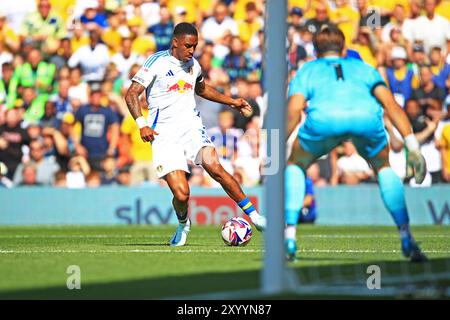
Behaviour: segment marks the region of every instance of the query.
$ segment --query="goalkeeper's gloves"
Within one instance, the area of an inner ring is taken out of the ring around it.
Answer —
[[[427,172],[426,163],[424,158],[419,149],[419,144],[414,134],[409,134],[405,139],[405,143],[407,150],[407,161],[406,176],[409,178],[414,176],[416,183],[421,184],[425,178]]]

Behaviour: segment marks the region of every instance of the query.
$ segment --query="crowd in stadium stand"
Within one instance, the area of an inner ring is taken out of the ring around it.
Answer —
[[[22,0],[0,2],[0,186],[8,187],[41,185],[72,188],[96,187],[102,185],[149,185],[165,183],[157,179],[152,164],[151,144],[141,141],[137,125],[129,113],[123,98],[134,74],[149,55],[170,48],[173,26],[182,21],[195,23],[200,33],[196,54],[207,82],[222,92],[247,99],[254,109],[253,117],[246,118],[227,106],[197,98],[198,108],[225,168],[247,188],[263,182],[261,172],[266,152],[264,136],[260,131],[268,107],[264,88],[263,61],[265,0]],[[288,35],[288,59],[289,77],[293,76],[304,63],[315,58],[313,35],[324,25],[336,24],[346,36],[347,56],[363,60],[379,70],[398,102],[406,111],[425,156],[429,172],[423,186],[450,181],[450,1],[422,0],[289,0]],[[315,186],[374,182],[374,177],[367,162],[359,156],[351,142],[346,142],[309,168],[308,175]],[[392,167],[402,177],[406,177],[405,150],[401,136],[387,119],[386,128],[390,138]],[[216,187],[215,182],[206,175],[200,167],[192,167],[189,179],[191,185]],[[145,97],[142,98],[142,113],[147,114]],[[414,181],[405,180],[407,184],[415,185]]]

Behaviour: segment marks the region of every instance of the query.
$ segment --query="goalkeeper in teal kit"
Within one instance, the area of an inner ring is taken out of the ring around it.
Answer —
[[[313,38],[318,59],[304,64],[289,84],[288,120],[287,133],[289,137],[301,121],[302,111],[306,112],[306,118],[299,130],[285,172],[286,193],[285,206],[285,217],[286,221],[285,240],[286,254],[289,259],[294,259],[297,250],[296,241],[296,227],[305,192],[305,171],[314,161],[331,150],[343,141],[351,140],[359,152],[371,165],[377,176],[383,201],[399,230],[403,255],[413,261],[425,261],[426,257],[421,251],[410,232],[409,219],[404,196],[403,183],[390,167],[388,138],[384,128],[383,117],[384,111],[404,138],[408,153],[407,162],[418,183],[422,182],[426,173],[425,161],[419,150],[419,145],[412,131],[411,126],[403,110],[396,102],[379,73],[372,67],[357,59],[342,57],[345,41],[343,33],[335,27],[326,27]]]

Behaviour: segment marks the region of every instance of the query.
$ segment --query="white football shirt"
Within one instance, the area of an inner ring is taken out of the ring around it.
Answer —
[[[197,60],[193,58],[187,62],[183,62],[172,56],[169,50],[157,52],[148,58],[141,67],[132,80],[142,85],[146,88],[146,95],[148,104],[150,111],[148,120],[151,127],[155,128],[157,124],[173,124],[180,125],[188,122],[195,117],[200,117],[199,113],[196,109],[195,96],[195,86],[197,79],[203,81],[200,65]]]

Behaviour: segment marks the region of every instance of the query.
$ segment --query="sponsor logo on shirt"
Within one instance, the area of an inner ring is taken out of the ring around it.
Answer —
[[[193,85],[183,80],[179,80],[179,81],[172,85],[173,86],[168,86],[168,91],[166,92],[173,92],[184,93],[190,90],[193,90]]]

